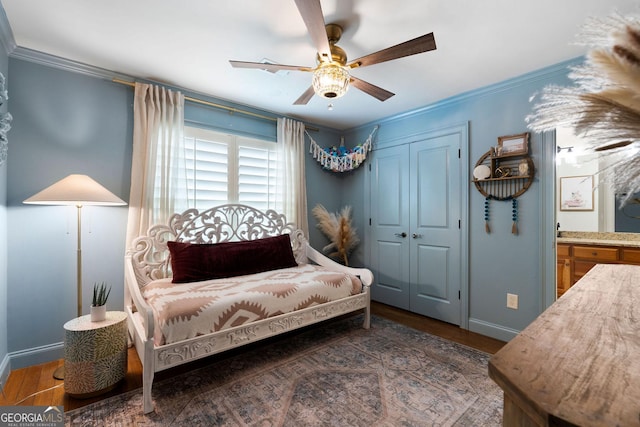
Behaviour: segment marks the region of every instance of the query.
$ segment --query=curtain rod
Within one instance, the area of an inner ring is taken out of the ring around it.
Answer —
[[[223,109],[229,111],[233,113],[238,113],[272,121],[277,121],[277,118],[272,117],[256,113],[227,106],[188,96],[185,95],[185,100],[196,103],[216,108]],[[131,87],[135,87],[135,82],[126,81],[117,78],[113,78],[112,81],[115,83],[126,85]],[[319,131],[318,128],[309,127],[305,125],[305,128],[312,131]]]

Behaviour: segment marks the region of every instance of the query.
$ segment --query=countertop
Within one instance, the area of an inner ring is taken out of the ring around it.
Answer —
[[[561,231],[560,236],[556,239],[557,243],[593,245],[631,247],[640,247],[640,234],[636,233],[621,233],[599,232],[587,232]]]

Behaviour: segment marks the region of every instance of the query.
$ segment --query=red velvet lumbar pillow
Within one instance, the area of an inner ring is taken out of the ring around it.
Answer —
[[[172,283],[183,283],[238,276],[297,266],[291,246],[290,236],[287,234],[277,236],[247,241],[227,242],[212,244],[196,244],[171,241],[167,242],[171,257],[171,264],[173,275]]]

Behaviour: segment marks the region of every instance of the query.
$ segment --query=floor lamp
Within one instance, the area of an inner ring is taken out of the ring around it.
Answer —
[[[117,206],[126,205],[126,203],[87,175],[72,174],[48,187],[24,201],[25,204],[53,205],[75,205],[77,209],[77,313],[79,318],[82,314],[82,262],[81,239],[81,218],[82,206],[86,205],[109,206]],[[63,368],[59,368],[54,373],[54,377],[58,379],[64,379],[64,372]]]

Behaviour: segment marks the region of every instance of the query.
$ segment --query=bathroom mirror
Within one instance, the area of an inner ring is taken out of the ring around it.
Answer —
[[[614,161],[611,155],[585,151],[585,142],[574,135],[572,129],[558,128],[556,134],[556,218],[560,231],[606,232],[640,232],[640,194],[634,195],[624,207],[620,207],[619,199],[620,195],[616,195],[602,174],[598,172],[606,169]],[[640,154],[632,151],[632,147],[625,152],[618,155],[636,155]],[[585,187],[592,182],[594,191],[590,194],[582,194],[589,191]]]

